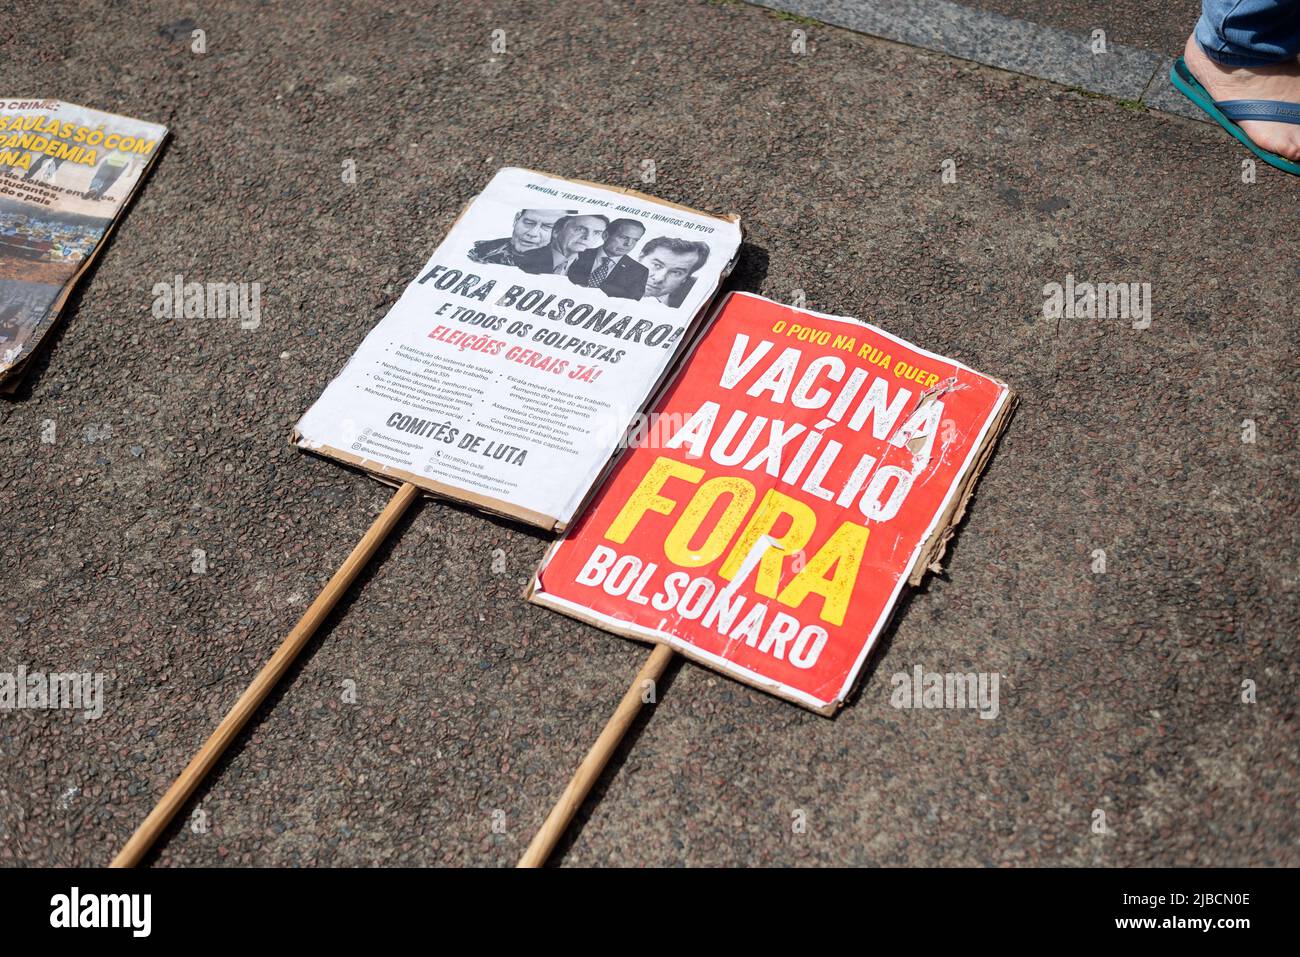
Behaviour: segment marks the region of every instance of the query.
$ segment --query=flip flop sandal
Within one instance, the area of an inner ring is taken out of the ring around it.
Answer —
[[[1248,120],[1290,123],[1300,125],[1300,103],[1268,100],[1232,100],[1215,102],[1198,80],[1194,77],[1181,56],[1173,62],[1170,73],[1171,83],[1224,129],[1265,162],[1276,168],[1295,175],[1300,175],[1300,164],[1263,149],[1256,145],[1235,121]]]

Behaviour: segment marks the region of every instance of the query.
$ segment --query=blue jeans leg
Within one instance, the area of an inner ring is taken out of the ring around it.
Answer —
[[[1300,0],[1202,0],[1202,15],[1195,29],[1195,40],[1208,57],[1226,66],[1253,67],[1272,65],[1296,58],[1300,53]]]

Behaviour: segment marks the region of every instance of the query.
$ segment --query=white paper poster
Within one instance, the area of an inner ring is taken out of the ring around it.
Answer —
[[[297,445],[385,476],[548,528],[561,528],[571,519],[685,341],[737,256],[742,234],[737,217],[716,217],[632,193],[515,168],[501,169],[462,215],[423,269],[295,428]]]

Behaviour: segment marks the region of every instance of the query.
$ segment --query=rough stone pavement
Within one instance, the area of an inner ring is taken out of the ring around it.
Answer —
[[[1201,12],[1201,0],[1164,0],[1156,4],[1143,0],[1012,0],[963,0],[966,6],[1061,29],[1087,37],[1096,29],[1104,30],[1108,43],[1120,43],[1173,56],[1179,55]]]

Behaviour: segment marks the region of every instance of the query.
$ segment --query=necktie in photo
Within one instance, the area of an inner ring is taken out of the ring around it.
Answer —
[[[610,273],[615,263],[614,257],[605,257],[601,263],[591,274],[588,284],[591,287],[598,287],[603,283]]]

